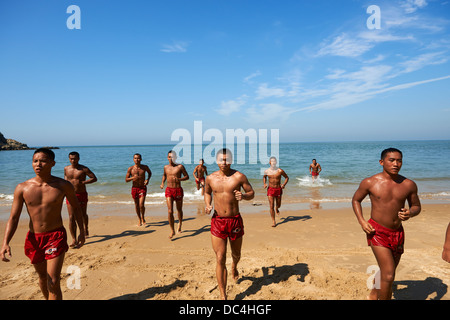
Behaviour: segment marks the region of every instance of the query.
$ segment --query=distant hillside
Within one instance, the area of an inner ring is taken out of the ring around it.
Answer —
[[[37,149],[35,148],[31,148],[27,146],[27,144],[22,143],[18,141],[11,139],[6,139],[2,133],[0,131],[0,150],[26,150]],[[58,147],[48,147],[46,148],[53,149],[58,149]]]

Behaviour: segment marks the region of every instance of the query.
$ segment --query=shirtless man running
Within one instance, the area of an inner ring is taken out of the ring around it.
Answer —
[[[263,179],[264,188],[267,189],[267,194],[269,202],[270,209],[270,213],[272,220],[272,227],[276,227],[275,212],[279,216],[279,208],[281,207],[282,191],[285,187],[289,180],[289,178],[285,172],[285,171],[277,167],[277,160],[274,156],[269,159],[270,169],[265,170],[264,174]],[[281,184],[281,177],[285,178],[284,184]],[[267,177],[270,182],[267,186],[266,182]],[[276,209],[273,208],[276,201]]]
[[[77,243],[80,248],[85,242],[83,222],[81,208],[75,194],[75,190],[71,183],[65,180],[51,175],[52,168],[55,164],[55,156],[52,150],[42,148],[36,150],[33,156],[32,165],[36,176],[16,186],[10,217],[7,223],[3,242],[0,252],[1,261],[9,262],[7,255],[11,258],[11,249],[9,244],[13,237],[18,225],[23,206],[25,204],[30,218],[29,227],[25,242],[25,254],[31,261],[39,277],[39,286],[45,298],[50,300],[63,299],[60,284],[60,276],[65,254],[68,249],[66,231],[64,227],[61,213],[64,197],[66,197],[71,205],[80,231]]]
[[[382,172],[363,180],[354,195],[352,201],[353,209],[359,223],[366,234],[368,243],[372,250],[380,268],[380,289],[373,288],[368,299],[375,300],[388,300],[392,298],[392,287],[395,277],[395,272],[404,249],[404,231],[401,223],[419,214],[421,210],[421,205],[416,184],[411,180],[399,175],[402,164],[402,153],[398,149],[391,148],[382,150],[380,164],[383,168]],[[367,222],[363,216],[361,203],[368,194],[371,201],[371,217]],[[404,208],[407,200],[409,208]]]
[[[322,169],[319,163],[316,162],[316,159],[313,159],[311,164],[310,165],[309,170],[312,177],[312,180],[313,182],[318,178],[319,174],[322,170]]]
[[[163,190],[165,181],[167,180],[167,186],[165,192],[166,202],[168,209],[168,219],[171,230],[169,237],[171,240],[175,234],[174,218],[173,213],[173,203],[175,200],[178,216],[178,220],[177,233],[181,233],[183,217],[183,209],[182,211],[184,193],[181,185],[181,181],[185,181],[189,179],[189,177],[184,166],[175,162],[177,158],[176,151],[170,150],[167,157],[169,164],[164,166],[164,170],[161,184],[160,187]]]
[[[82,210],[86,238],[89,234],[88,229],[88,220],[87,209],[88,195],[86,189],[86,185],[96,182],[97,178],[93,172],[87,167],[78,163],[80,158],[79,153],[74,151],[74,152],[69,153],[69,160],[71,165],[64,167],[64,179],[72,183],[75,189],[75,192]],[[77,243],[76,241],[77,237],[76,235],[77,229],[73,208],[67,200],[66,201],[69,217],[69,230],[73,239],[73,241],[70,247],[76,247]],[[85,177],[89,177],[88,181]]]
[[[204,191],[205,177],[208,173],[207,172],[207,168],[204,164],[204,160],[200,158],[199,165],[196,166],[193,172],[193,175],[195,179],[197,187],[197,189],[198,191],[201,187],[202,189],[202,193],[201,191],[202,196],[204,195]]]
[[[152,175],[150,168],[146,165],[141,164],[142,157],[139,153],[135,153],[133,157],[134,165],[128,168],[126,176],[125,181],[128,182],[132,181],[132,185],[131,194],[135,204],[135,210],[139,220],[138,226],[142,226],[146,223],[145,218],[145,200],[147,192],[147,186]],[[148,179],[145,178],[147,171]]]
[[[232,157],[231,151],[227,149],[220,149],[216,155],[216,160],[219,170],[207,176],[205,183],[205,194],[204,198],[206,206],[205,209],[206,214],[210,214],[213,208],[212,203],[214,197],[214,212],[211,222],[211,231],[212,247],[216,255],[216,275],[221,298],[227,300],[226,288],[227,284],[226,254],[227,252],[227,238],[229,238],[232,255],[231,275],[234,280],[237,281],[239,274],[237,270],[237,265],[241,256],[241,250],[244,231],[243,221],[239,209],[239,201],[244,200],[250,200],[254,198],[254,191],[245,175],[235,170],[231,169]],[[245,193],[240,192],[242,187]]]

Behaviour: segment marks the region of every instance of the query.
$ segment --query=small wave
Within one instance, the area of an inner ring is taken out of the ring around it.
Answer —
[[[330,180],[325,178],[319,177],[314,181],[313,182],[312,177],[308,176],[302,176],[304,177],[296,178],[299,182],[298,181],[298,186],[305,187],[320,187],[329,186],[333,185]]]
[[[12,201],[14,199],[14,195],[0,194],[0,200],[5,200]]]

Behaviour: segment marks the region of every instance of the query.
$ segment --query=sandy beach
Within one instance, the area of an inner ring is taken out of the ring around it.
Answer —
[[[219,295],[215,273],[215,257],[211,247],[210,234],[210,216],[202,215],[202,205],[186,205],[183,233],[176,235],[172,241],[168,239],[169,229],[165,206],[147,207],[147,225],[139,227],[132,206],[127,207],[128,215],[123,214],[123,208],[108,206],[90,206],[90,235],[82,249],[71,249],[67,252],[62,272],[62,282],[63,298],[69,300],[136,300],[193,300],[218,299]],[[372,274],[368,269],[376,262],[351,208],[294,210],[282,211],[276,228],[272,228],[267,205],[254,206],[250,203],[241,206],[245,227],[245,231],[241,261],[239,265],[240,278],[236,283],[228,281],[228,299],[269,300],[365,300],[368,294],[367,281]],[[406,235],[405,252],[398,268],[394,288],[394,299],[405,300],[450,300],[450,265],[441,259],[442,247],[446,228],[450,218],[450,204],[423,204],[422,214],[404,223]],[[42,300],[34,269],[23,252],[23,244],[28,225],[25,209],[20,224],[11,243],[13,256],[10,263],[0,262],[0,300]],[[3,239],[6,221],[0,221],[0,231]],[[231,256],[228,252],[228,269],[231,262]],[[365,216],[368,217],[369,209],[365,207]],[[80,271],[78,279],[74,270]],[[68,216],[64,207],[63,216]],[[111,212],[107,217],[104,212]]]

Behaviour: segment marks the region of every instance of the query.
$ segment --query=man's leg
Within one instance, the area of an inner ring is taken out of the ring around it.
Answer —
[[[85,236],[87,237],[89,235],[88,226],[89,219],[87,213],[87,203],[80,203],[82,211],[84,225],[85,231]]]
[[[183,199],[180,200],[177,200],[176,203],[178,218],[179,223],[178,221],[177,233],[180,233],[182,228],[183,216],[183,208],[182,210],[183,204]]]
[[[277,196],[276,199],[276,212],[278,216],[279,214],[279,209],[281,206],[281,200],[282,196],[280,195],[281,196]]]
[[[378,300],[390,300],[392,297],[392,286],[395,278],[395,274],[396,268],[400,260],[400,255],[395,260],[390,249],[380,246],[371,246],[373,252],[377,261],[378,265],[380,269],[380,288],[378,291]],[[374,291],[371,292],[371,298],[374,298]]]
[[[38,274],[39,278],[39,286],[46,300],[62,300],[62,294],[60,286],[60,279],[61,271],[64,260],[65,253],[64,253],[50,260],[44,260],[43,262],[33,265]]]
[[[142,221],[141,217],[140,208],[139,198],[134,198],[135,210],[139,220],[138,226],[141,226],[142,224],[141,220]]]
[[[69,216],[69,231],[73,239],[72,244],[71,242],[70,247],[75,247],[77,244],[77,238],[76,234],[77,230],[77,225],[75,217],[72,206],[71,207],[70,203],[67,203],[67,208]]]
[[[276,227],[275,215],[274,204],[274,197],[270,196],[268,196],[270,212],[270,214],[272,221],[272,227]]]
[[[222,239],[211,234],[212,247],[216,255],[216,275],[220,294],[220,298],[223,300],[227,299],[226,291],[227,281],[226,256],[227,246],[227,239]]]
[[[145,200],[146,196],[144,195],[140,197],[139,200],[140,216],[141,224],[145,224],[145,216],[144,218],[145,212]]]
[[[169,235],[169,239],[173,239],[172,238],[175,234],[174,222],[173,209],[173,198],[171,197],[166,197],[166,201],[168,210],[168,219],[169,225],[171,229],[171,234]]]
[[[231,274],[235,282],[236,280],[237,282],[239,275],[239,273],[237,269],[237,265],[240,260],[241,256],[241,251],[243,239],[243,237],[240,237],[235,240],[230,242],[231,251],[232,255],[232,259]]]

